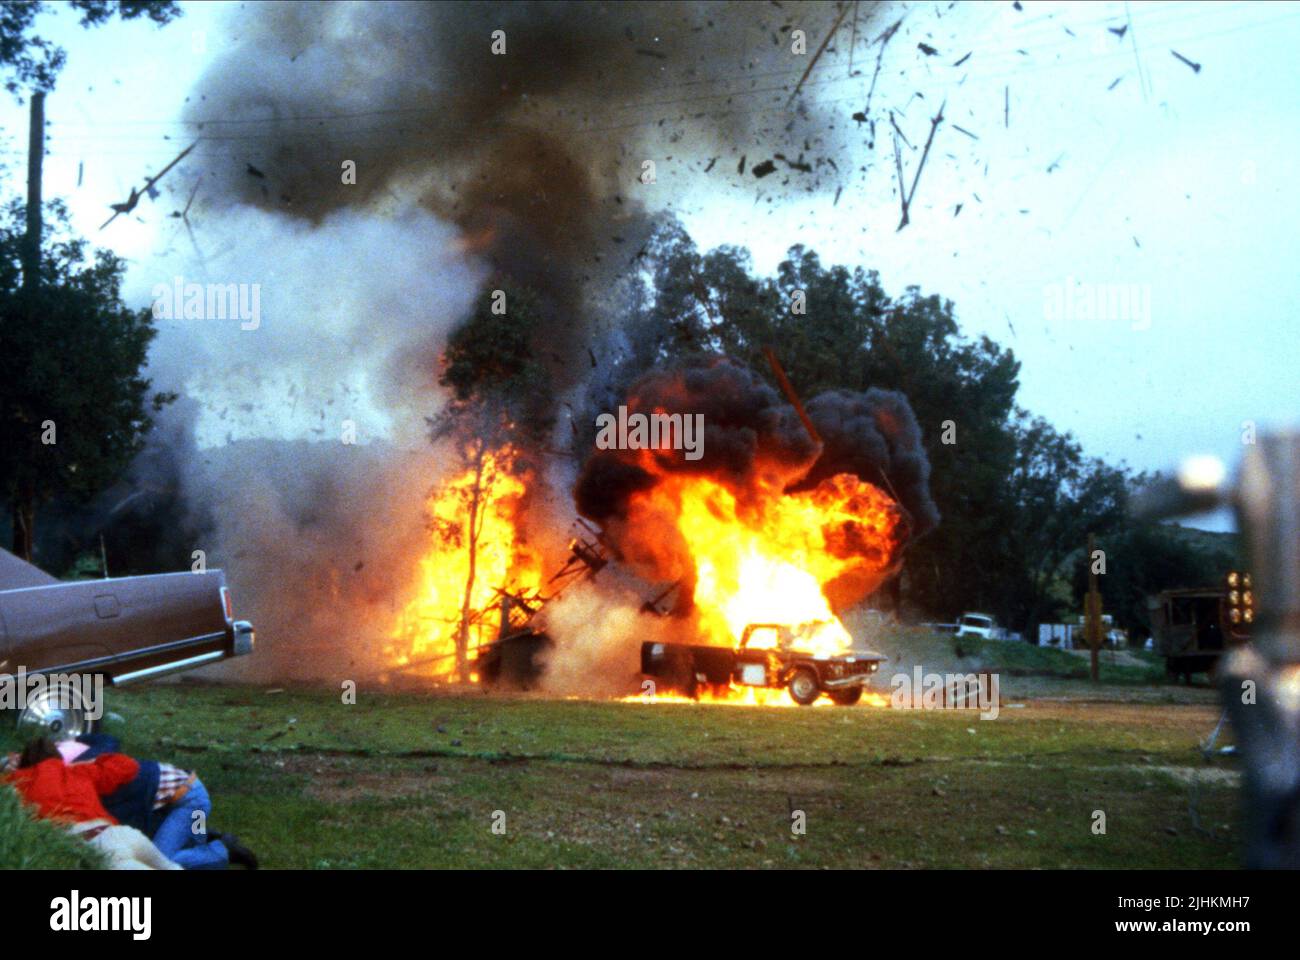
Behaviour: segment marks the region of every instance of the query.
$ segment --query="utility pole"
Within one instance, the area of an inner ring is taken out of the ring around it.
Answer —
[[[23,255],[23,291],[28,300],[29,311],[35,309],[35,295],[39,282],[39,264],[42,235],[42,178],[44,147],[44,112],[45,92],[36,92],[31,95],[30,109],[27,204],[26,211],[26,233]]]
[[[22,253],[22,293],[27,320],[34,324],[39,308],[39,276],[42,234],[42,177],[44,146],[44,92],[36,91],[31,96],[30,109],[26,227]],[[31,562],[34,544],[35,497],[34,480],[28,477],[20,481],[12,511],[14,554]]]
[[[1102,606],[1094,560],[1095,552],[1095,534],[1089,533],[1087,544],[1087,556],[1089,587],[1086,597],[1085,614],[1086,618],[1085,631],[1090,650],[1090,674],[1092,682],[1099,683],[1099,655],[1102,637]]]

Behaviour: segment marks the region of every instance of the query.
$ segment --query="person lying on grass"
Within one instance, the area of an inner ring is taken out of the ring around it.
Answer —
[[[70,832],[98,848],[109,861],[110,869],[183,869],[170,860],[138,829],[120,824],[104,807],[101,798],[137,777],[140,765],[131,758],[118,753],[104,753],[88,763],[68,764],[54,743],[47,738],[38,738],[28,743],[16,760],[16,769],[5,777],[15,788],[24,801],[36,808],[39,817],[66,824]]]
[[[232,835],[210,831],[208,825],[212,804],[206,787],[195,773],[161,761],[139,760],[139,774],[104,798],[105,808],[123,823],[144,832],[165,855],[187,869],[222,869],[233,863],[255,870],[258,865],[257,857]],[[65,754],[75,766],[119,749],[117,738],[104,734],[86,734],[66,746]]]

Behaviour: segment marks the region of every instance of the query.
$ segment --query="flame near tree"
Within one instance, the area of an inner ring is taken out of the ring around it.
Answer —
[[[457,458],[458,471],[436,489],[430,500],[430,525],[436,541],[422,561],[418,593],[401,616],[394,636],[407,639],[408,662],[429,660],[435,675],[471,680],[472,641],[487,625],[482,614],[491,608],[500,588],[535,590],[540,580],[540,560],[523,542],[520,522],[533,464],[525,451],[539,448],[551,424],[549,398],[553,393],[547,372],[537,360],[531,338],[538,306],[534,298],[501,282],[488,283],[476,313],[450,337],[442,358],[441,385],[451,391],[447,405],[430,423],[433,443],[444,444]],[[454,654],[454,671],[447,667]]]
[[[518,515],[527,492],[528,473],[515,450],[507,445],[494,449],[485,437],[475,437],[459,445],[459,453],[465,469],[440,486],[429,500],[429,525],[433,538],[430,548],[420,560],[415,594],[399,618],[394,633],[400,652],[399,666],[424,667],[429,675],[466,682],[473,679],[473,653],[496,624],[483,613],[494,608],[498,588],[507,585],[527,591],[536,589],[540,582],[541,560],[520,540]]]

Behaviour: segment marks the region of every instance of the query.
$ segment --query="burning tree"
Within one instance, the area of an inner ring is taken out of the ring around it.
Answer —
[[[441,488],[431,506],[431,526],[440,543],[462,558],[450,567],[461,579],[454,625],[455,677],[462,682],[469,679],[471,632],[504,577],[538,568],[535,557],[519,542],[517,520],[527,489],[526,479],[537,468],[532,452],[539,448],[552,424],[549,399],[552,391],[548,374],[535,355],[530,336],[538,303],[526,290],[504,288],[504,284],[488,284],[492,294],[450,338],[444,353],[440,384],[452,392],[441,414],[429,420],[433,442],[445,444],[457,461],[461,474]],[[446,570],[430,570],[430,576],[446,585]],[[445,588],[439,608],[445,615],[448,606]]]

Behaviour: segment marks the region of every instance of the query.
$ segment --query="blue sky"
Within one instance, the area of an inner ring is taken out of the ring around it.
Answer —
[[[946,116],[916,193],[910,225],[899,233],[892,149],[883,135],[834,206],[831,194],[757,204],[754,185],[700,175],[669,201],[702,246],[731,242],[750,247],[760,268],[771,270],[791,242],[804,242],[829,261],[874,267],[893,294],[911,283],[951,298],[967,334],[987,334],[1015,351],[1023,363],[1020,403],[1079,437],[1087,452],[1146,470],[1167,467],[1186,454],[1208,452],[1237,463],[1242,423],[1295,424],[1300,406],[1300,340],[1293,315],[1300,297],[1296,231],[1300,198],[1293,186],[1300,90],[1293,52],[1300,47],[1300,3],[1035,3],[1017,12],[1010,3],[892,6],[877,15],[887,23],[906,10],[905,26],[887,47],[880,83],[910,140],[923,140],[932,111],[946,98]],[[162,196],[100,233],[107,207],[190,142],[178,119],[189,89],[225,39],[226,3],[184,4],[185,17],[162,29],[138,22],[82,31],[66,10],[43,18],[38,29],[67,48],[68,64],[48,102],[47,197],[65,197],[80,232],[138,264],[189,241],[169,212],[183,206],[189,182],[168,177]],[[824,56],[811,78],[813,96],[848,113],[861,108],[870,74],[850,75],[846,42]],[[1149,318],[1061,316],[1050,308],[1053,294],[1121,289],[1149,297]],[[24,188],[26,109],[4,97],[0,149],[10,197]],[[863,30],[854,54],[856,67],[874,64],[873,31]],[[808,33],[817,38],[836,12],[814,7]],[[1171,48],[1203,66],[1198,74],[1170,54]],[[939,49],[935,57],[917,53],[918,41]],[[1131,15],[1131,35],[1112,35]],[[192,217],[202,236],[202,203]],[[148,296],[142,282],[127,291]]]

